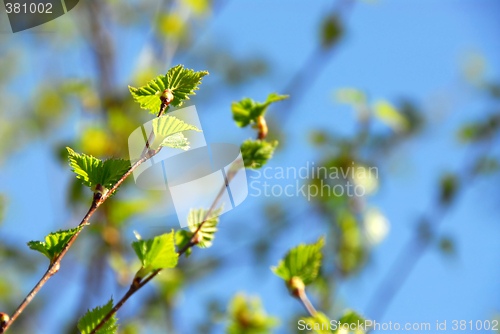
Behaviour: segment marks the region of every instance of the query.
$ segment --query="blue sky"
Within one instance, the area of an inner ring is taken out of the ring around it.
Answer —
[[[431,208],[437,182],[444,171],[457,171],[468,157],[466,147],[457,141],[455,133],[463,122],[479,118],[492,106],[463,79],[462,66],[468,54],[479,53],[489,62],[487,74],[492,80],[499,75],[500,41],[495,33],[500,27],[500,3],[496,1],[441,0],[437,1],[380,1],[372,3],[360,1],[353,6],[347,21],[347,35],[338,51],[314,82],[306,83],[310,87],[304,97],[290,111],[292,116],[283,129],[288,139],[286,148],[271,161],[271,166],[303,166],[308,161],[320,161],[319,153],[307,143],[308,131],[319,128],[346,135],[352,134],[355,120],[350,108],[335,103],[332,96],[336,88],[353,87],[365,90],[373,100],[409,97],[420,105],[428,120],[428,127],[414,140],[402,143],[388,158],[387,168],[381,171],[381,188],[369,201],[379,208],[391,222],[391,230],[386,240],[373,251],[372,260],[360,276],[339,283],[338,304],[365,313],[368,301],[411,235],[419,217]],[[440,231],[453,237],[457,244],[457,256],[450,260],[433,250],[423,256],[395,298],[381,321],[402,323],[447,321],[450,333],[452,320],[490,320],[500,308],[498,279],[500,275],[500,226],[498,222],[498,177],[490,177],[473,183],[442,222]],[[251,131],[236,128],[229,114],[229,103],[245,95],[262,101],[269,92],[282,90],[316,47],[318,23],[325,11],[331,7],[330,1],[266,1],[232,0],[213,23],[209,23],[190,53],[203,52],[203,46],[219,43],[241,58],[260,55],[270,63],[270,76],[255,79],[245,86],[222,92],[205,105],[196,103],[207,141],[239,143],[251,135]],[[65,206],[64,193],[59,192],[73,176],[53,161],[50,147],[45,143],[35,143],[25,152],[17,152],[0,168],[1,188],[9,194],[10,206],[1,232],[19,243],[38,238],[49,230],[64,227],[69,216]],[[203,319],[205,298],[215,295],[226,301],[238,290],[260,295],[268,312],[280,316],[290,316],[302,308],[289,296],[281,281],[269,271],[255,271],[250,259],[241,259],[241,264],[230,265],[204,283],[187,287],[176,311],[178,330],[182,334],[193,328],[190,319]],[[274,265],[289,248],[300,242],[311,242],[321,234],[317,216],[303,219],[304,227],[274,245],[269,265]],[[118,64],[123,64],[123,83],[130,76],[130,65],[136,61],[149,29],[145,25],[143,30],[126,37]],[[249,197],[240,207],[221,217],[229,224],[243,224],[262,217],[259,210],[266,198]],[[39,61],[55,61],[41,51],[23,60],[31,71],[27,82],[39,80],[42,75],[36,68]],[[81,73],[92,68],[81,55],[71,54],[70,61],[62,67],[65,73]],[[211,252],[228,254],[244,247],[227,241],[223,227]],[[30,34],[18,34],[8,39],[7,43],[30,43]],[[309,204],[302,199],[294,198],[292,212],[299,212]],[[70,276],[62,274],[53,279],[53,287]],[[30,172],[33,161],[43,161],[42,168]],[[43,324],[43,332],[54,333],[55,326]],[[24,278],[27,290],[37,278]],[[20,223],[29,228],[29,236],[21,232]],[[189,58],[173,60],[189,66]],[[283,325],[277,333],[288,333]],[[122,312],[132,316],[131,308]],[[248,217],[242,223],[237,217]],[[70,14],[60,19],[72,19]]]

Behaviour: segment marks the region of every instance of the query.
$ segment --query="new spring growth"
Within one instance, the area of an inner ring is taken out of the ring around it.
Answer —
[[[268,128],[267,124],[263,115],[260,115],[257,119],[257,127],[259,131],[258,135],[258,139],[265,139],[268,133]]]
[[[9,321],[10,319],[9,315],[8,315],[4,313],[0,313],[0,329],[4,327]]]
[[[163,103],[169,104],[174,98],[174,96],[171,90],[169,89],[165,89],[162,94],[161,93],[160,99],[162,102]]]
[[[302,279],[296,276],[293,276],[288,283],[288,285],[292,293],[295,297],[299,297],[299,298],[304,294],[305,290],[305,285],[302,280]]]

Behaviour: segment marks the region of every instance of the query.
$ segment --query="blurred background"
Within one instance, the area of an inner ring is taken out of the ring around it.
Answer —
[[[79,184],[67,164],[65,146],[99,157],[128,157],[127,138],[132,131],[152,117],[134,103],[127,86],[140,86],[177,64],[211,72],[187,105],[196,105],[207,141],[239,144],[256,134],[251,128],[239,129],[231,118],[231,102],[247,97],[263,102],[269,93],[289,94],[291,99],[272,105],[267,114],[270,137],[281,142],[269,167],[342,166],[377,166],[378,178],[369,183],[364,197],[252,196],[254,189],[240,206],[222,216],[213,247],[193,250],[193,254],[137,294],[119,311],[120,333],[222,333],[239,319],[240,293],[260,299],[264,311],[280,320],[265,333],[297,333],[297,321],[307,313],[289,294],[283,282],[269,270],[292,247],[325,235],[327,242],[320,277],[308,291],[314,306],[335,320],[349,308],[379,322],[426,323],[447,322],[450,333],[452,320],[492,321],[500,315],[500,254],[498,132],[500,124],[500,2],[491,0],[382,0],[290,1],[278,0],[109,0],[105,1],[85,0],[67,14],[42,26],[14,34],[4,30],[0,35],[0,311],[10,314],[44,273],[48,264],[43,256],[28,249],[25,242],[43,239],[49,232],[77,226],[91,202],[91,192]],[[180,227],[174,211],[161,192],[142,191],[129,179],[118,194],[106,202],[64,260],[60,272],[51,279],[10,330],[14,333],[76,333],[76,322],[87,310],[122,296],[139,266],[130,246],[137,230],[145,239]],[[295,184],[296,179],[265,179],[271,186]],[[300,184],[317,184],[321,179],[299,180]],[[249,184],[257,172],[247,171]]]

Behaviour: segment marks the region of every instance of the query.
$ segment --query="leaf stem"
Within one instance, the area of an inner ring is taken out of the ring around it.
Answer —
[[[305,290],[300,290],[300,291],[298,294],[298,298],[308,312],[312,317],[315,317],[317,312],[316,310],[308,298],[305,292]]]
[[[160,110],[157,116],[157,118],[161,117],[170,103],[173,99],[173,95],[172,95],[168,97],[164,97],[162,93],[162,96],[159,98],[161,99],[161,103]],[[149,148],[150,146],[150,142],[151,144],[154,139],[155,135],[154,134],[154,130],[152,130],[149,136],[141,156],[144,156]]]

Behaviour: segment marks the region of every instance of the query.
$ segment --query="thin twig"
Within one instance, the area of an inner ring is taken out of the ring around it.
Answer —
[[[150,274],[147,278],[139,282],[135,281],[132,284],[129,289],[116,305],[113,308],[101,321],[94,329],[90,334],[96,334],[99,329],[112,317],[134,293],[138,291],[162,271],[162,269],[157,269]],[[196,245],[190,241],[189,243],[180,250],[177,253],[179,257],[186,251],[191,247]]]
[[[79,225],[82,228],[75,233],[66,244],[61,252],[51,263],[47,271],[11,316],[9,321],[4,324],[0,329],[0,334],[4,334],[17,318],[23,311],[49,279],[56,273],[57,273],[60,267],[60,262],[86,225],[89,225],[88,221],[95,212],[106,200],[125,180],[136,168],[159,152],[162,147],[155,150],[147,150],[147,153],[143,153],[141,158],[132,165],[129,169],[115,184],[112,188],[102,195],[99,193],[95,193],[93,199],[90,209],[84,217]],[[171,100],[163,101],[162,99],[162,103],[158,117],[162,115]]]
[[[305,292],[305,290],[303,290],[298,294],[298,298],[308,312],[312,317],[315,317],[317,312],[316,310],[308,298]]]
[[[113,308],[101,321],[94,329],[90,334],[96,334],[99,329],[118,311],[129,298],[160,273],[163,269],[158,269],[153,271],[149,276],[141,281],[134,281],[127,292]],[[203,222],[200,223],[197,228],[193,233],[192,237],[186,245],[177,252],[179,257],[183,254],[190,248],[196,245],[197,241],[195,240],[198,232],[206,221],[208,220],[211,213],[212,213],[225,190],[227,185],[224,184],[218,194],[204,218]],[[235,175],[235,172],[228,173],[227,182],[229,183]]]
[[[96,334],[99,329],[114,315],[133,294],[141,289],[145,285],[160,273],[163,269],[158,269],[154,271],[149,276],[141,281],[134,281],[126,293],[114,307],[101,321],[94,329],[90,334]],[[200,223],[187,244],[177,252],[179,257],[183,254],[190,248],[198,243],[197,238],[198,233],[213,211],[228,185],[236,174],[236,171],[229,171],[226,177],[225,183],[221,188],[218,194],[214,200],[211,206],[205,215],[204,220]],[[312,305],[310,305],[313,309]]]

